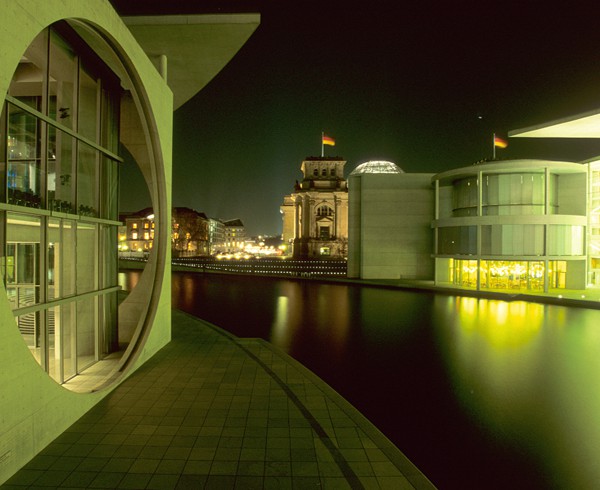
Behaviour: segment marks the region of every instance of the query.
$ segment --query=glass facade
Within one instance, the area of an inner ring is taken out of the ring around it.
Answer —
[[[566,275],[567,265],[566,261],[548,261],[548,270],[546,271],[545,262],[541,260],[524,261],[516,260],[481,260],[479,269],[480,273],[480,288],[504,290],[508,289],[544,291],[544,278],[547,271],[549,283],[548,287],[556,289],[564,289],[566,285]],[[454,259],[449,262],[451,283],[458,286],[476,288],[478,277],[478,260],[460,260]]]
[[[600,162],[591,162],[590,178],[588,226],[589,233],[588,238],[589,272],[588,285],[594,287],[600,287]]]
[[[590,166],[590,195],[584,194],[582,185],[585,181],[585,166],[555,162],[533,161],[531,165],[507,163],[504,169],[502,163],[483,165],[478,169],[468,171],[453,179],[443,175],[437,184],[438,194],[436,216],[440,217],[436,230],[437,280],[460,286],[479,289],[514,289],[544,291],[565,288],[577,289],[585,287],[586,254],[593,255],[595,235],[600,226],[594,226],[600,214],[600,201],[597,181],[600,177],[598,167]],[[600,274],[593,274],[594,265],[600,264],[600,260],[587,262],[591,265],[588,282],[597,281],[600,285]],[[590,214],[587,228],[581,211],[587,206],[593,205],[597,201]],[[439,183],[447,187],[440,193]]]
[[[546,174],[538,172],[539,173],[491,174],[483,174],[482,179],[481,197],[482,207],[481,214],[485,216],[506,215],[545,215]],[[456,217],[465,216],[477,216],[479,199],[478,178],[473,176],[456,181],[453,185],[453,206],[452,215]],[[548,185],[548,214],[557,214],[558,191],[557,175],[550,174]]]
[[[58,383],[63,383],[109,353],[118,349],[117,316],[117,295],[118,162],[119,80],[66,24],[59,23],[41,32],[24,54],[11,83],[0,121],[0,233],[1,273],[18,328],[37,361]]]

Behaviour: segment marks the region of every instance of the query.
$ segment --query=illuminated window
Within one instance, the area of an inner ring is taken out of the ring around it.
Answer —
[[[148,232],[145,232],[144,235],[144,240],[149,240],[150,236]]]
[[[329,256],[330,254],[330,248],[328,247],[321,247],[320,250],[320,255]]]
[[[138,227],[138,223],[133,223],[132,226],[133,229],[137,229]]]
[[[138,238],[138,233],[134,231],[131,235],[133,240],[137,240]]]
[[[149,222],[144,222],[144,229],[149,229]]]

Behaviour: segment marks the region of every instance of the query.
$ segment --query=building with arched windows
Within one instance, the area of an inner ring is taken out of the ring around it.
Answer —
[[[299,183],[297,182],[293,193],[284,197],[284,202],[280,209],[283,221],[283,242],[288,248],[288,254],[300,259],[313,258],[343,258],[347,257],[348,231],[348,189],[344,174],[345,161],[337,157],[308,157],[302,162],[301,169],[304,179]]]
[[[170,341],[171,179],[172,111],[193,96],[227,63],[258,25],[258,15],[235,15],[133,18],[123,22],[107,0],[35,0],[21,1],[1,0],[0,39],[0,92],[3,96],[0,129],[0,342],[0,484]],[[123,301],[118,297],[117,260],[119,166],[125,164],[119,153],[122,145],[128,149],[145,178],[154,211],[155,235],[146,266],[136,288]]]

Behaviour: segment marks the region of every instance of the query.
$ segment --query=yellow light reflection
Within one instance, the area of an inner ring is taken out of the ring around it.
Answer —
[[[600,385],[596,377],[600,367],[600,334],[597,311],[521,302],[506,302],[469,298],[435,299],[441,325],[447,326],[439,331],[443,337],[438,343],[446,348],[441,349],[454,391],[465,411],[499,438],[525,450],[562,483],[557,488],[594,488],[600,479],[600,468],[596,463],[600,442],[600,427],[597,423],[597,415],[600,411]]]

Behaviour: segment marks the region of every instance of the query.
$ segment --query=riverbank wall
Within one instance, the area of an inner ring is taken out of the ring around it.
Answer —
[[[523,301],[563,306],[587,308],[600,310],[600,289],[572,290],[555,289],[545,293],[521,290],[514,291],[492,290],[479,290],[436,284],[432,281],[420,280],[372,280],[352,279],[337,276],[331,277],[319,274],[299,273],[294,275],[263,272],[255,275],[259,277],[273,277],[294,280],[308,280],[333,283],[354,284],[363,286],[393,289],[401,289],[440,294],[506,301]],[[234,270],[220,270],[201,268],[192,265],[172,264],[172,272],[191,272],[211,274],[251,274],[248,272],[238,272]],[[142,261],[126,260],[119,260],[119,270],[142,270],[146,264]]]

